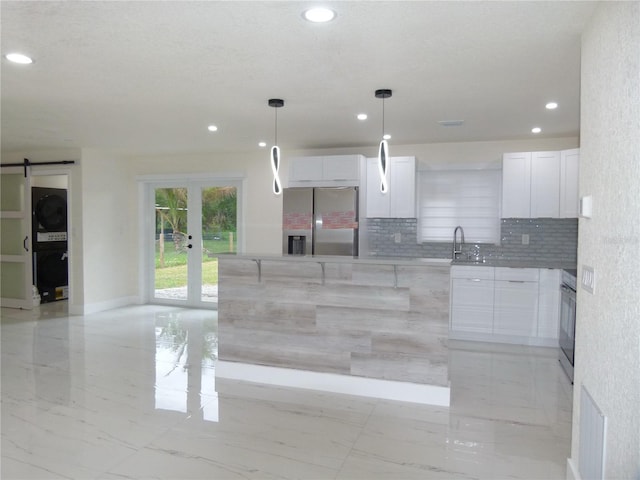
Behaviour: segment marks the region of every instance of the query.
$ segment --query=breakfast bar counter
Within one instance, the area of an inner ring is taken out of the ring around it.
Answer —
[[[220,361],[277,367],[448,387],[449,260],[376,257],[362,258],[317,256],[235,255],[219,255],[219,357]]]

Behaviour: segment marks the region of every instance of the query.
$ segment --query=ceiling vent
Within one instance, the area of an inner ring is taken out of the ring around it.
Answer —
[[[464,121],[462,120],[443,120],[436,122],[440,125],[444,127],[458,127],[462,125],[463,125]]]

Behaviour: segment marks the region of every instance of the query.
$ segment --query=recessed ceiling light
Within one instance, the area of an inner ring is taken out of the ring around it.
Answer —
[[[391,135],[389,134],[384,134],[383,137],[384,140],[388,140],[391,139]]]
[[[266,145],[266,142],[260,141],[262,142],[259,142],[258,146],[262,148],[266,147],[267,143]]]
[[[535,127],[531,129],[531,132],[535,134],[539,133],[543,130],[539,127]]]
[[[5,55],[5,58],[10,61],[14,63],[25,64],[29,64],[33,63],[33,60],[29,57],[25,55],[18,53],[12,53]]]
[[[218,129],[218,127],[214,125],[210,125],[207,127],[210,132],[216,132]]]
[[[367,119],[368,118],[367,114],[363,113],[361,113],[357,115],[357,119],[362,121]]]
[[[303,18],[310,22],[317,23],[324,23],[328,22],[332,20],[336,17],[336,12],[330,9],[322,7],[314,7],[303,12]]]
[[[550,102],[545,105],[546,110],[547,109],[548,109],[552,110],[557,108],[558,106],[559,105],[555,102]]]

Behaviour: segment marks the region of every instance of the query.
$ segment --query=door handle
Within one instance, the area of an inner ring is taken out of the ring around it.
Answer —
[[[28,241],[28,237],[27,235],[24,239],[23,244],[23,246],[26,252],[29,252],[28,245],[27,246]]]

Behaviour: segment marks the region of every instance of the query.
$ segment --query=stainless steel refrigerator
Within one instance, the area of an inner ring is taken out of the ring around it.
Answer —
[[[287,188],[283,190],[283,253],[297,255],[337,255],[358,256],[358,187],[310,187],[308,188]]]

